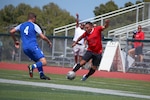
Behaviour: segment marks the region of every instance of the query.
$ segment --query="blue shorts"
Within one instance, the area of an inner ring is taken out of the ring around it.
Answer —
[[[23,50],[26,55],[32,60],[36,62],[40,60],[41,58],[45,57],[43,53],[39,47],[37,46],[31,46],[27,47],[24,47]]]

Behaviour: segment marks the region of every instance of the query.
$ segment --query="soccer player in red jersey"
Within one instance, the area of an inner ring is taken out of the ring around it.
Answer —
[[[102,47],[102,43],[101,32],[106,28],[109,26],[109,20],[107,20],[106,19],[105,24],[104,26],[96,26],[95,28],[91,22],[87,22],[85,25],[85,30],[86,32],[75,41],[72,45],[74,47],[78,42],[79,41],[84,38],[85,39],[87,40],[88,47],[86,52],[82,58],[83,59],[79,62],[81,63],[76,64],[73,68],[73,70],[75,73],[78,69],[79,71],[79,68],[86,64],[91,58],[92,60],[92,67],[90,68],[88,73],[84,75],[82,79],[80,80],[84,81],[90,76],[93,74],[94,74],[95,71],[99,65],[102,57],[102,52],[103,48]]]

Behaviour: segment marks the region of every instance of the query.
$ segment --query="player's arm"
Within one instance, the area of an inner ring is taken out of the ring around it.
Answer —
[[[83,35],[82,35],[76,40],[78,41],[73,42],[72,47],[74,47],[83,37]]]
[[[79,27],[79,16],[77,12],[76,17],[76,27]]]
[[[52,44],[51,41],[43,34],[41,29],[37,24],[33,24],[35,25],[35,31],[39,34],[40,38],[47,42],[51,48]]]
[[[15,43],[16,40],[17,42],[17,40],[14,34],[15,34],[16,30],[15,28],[14,28],[10,30],[10,34],[12,37]]]
[[[143,31],[141,38],[143,41],[145,39],[145,35]]]
[[[17,28],[14,28],[10,30],[10,34],[13,40],[14,40],[15,46],[17,48],[21,47],[20,46],[20,42],[16,39],[15,35],[14,35],[17,30],[15,29]]]
[[[48,43],[51,48],[52,44],[50,40],[42,33],[39,34],[42,39]]]
[[[106,25],[102,26],[103,30],[107,28],[108,28],[110,20],[109,22],[109,20],[105,20],[105,24]]]

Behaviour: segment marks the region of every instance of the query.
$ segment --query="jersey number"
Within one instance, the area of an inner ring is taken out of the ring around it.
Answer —
[[[24,32],[27,36],[28,34],[29,26],[28,26],[24,29]]]

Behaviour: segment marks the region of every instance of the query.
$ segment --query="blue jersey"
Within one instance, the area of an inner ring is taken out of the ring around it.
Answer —
[[[40,28],[37,24],[30,22],[25,22],[21,24],[16,27],[15,28],[15,29],[20,31],[22,43],[23,48],[30,46],[33,46],[37,45],[36,34],[36,33],[41,34],[42,32]]]
[[[40,60],[39,59],[44,57],[44,55],[40,48],[38,46],[36,38],[36,33],[41,34],[42,34],[42,32],[40,28],[37,24],[30,22],[25,22],[21,24],[16,27],[15,28],[15,29],[20,31],[22,43],[23,50],[26,55],[30,58],[36,62]]]

